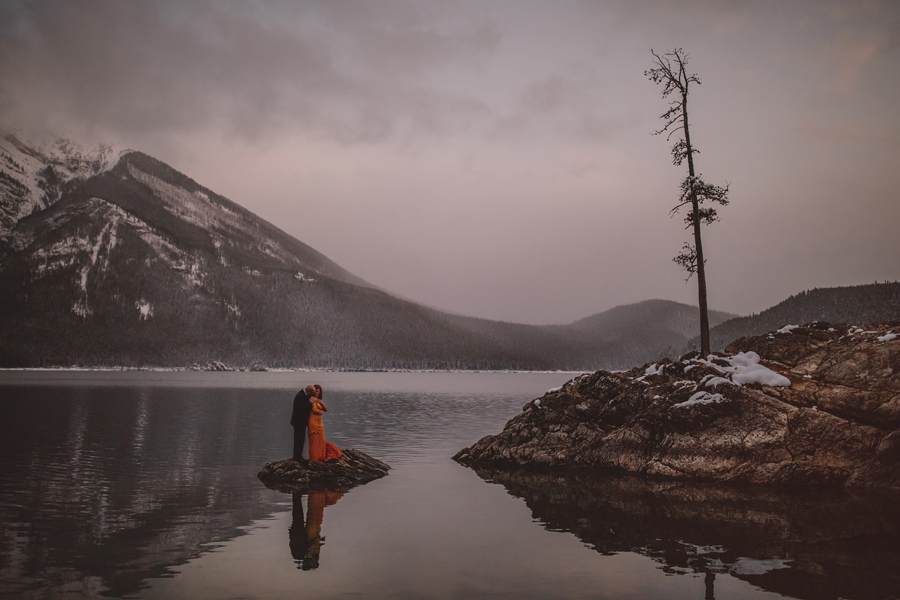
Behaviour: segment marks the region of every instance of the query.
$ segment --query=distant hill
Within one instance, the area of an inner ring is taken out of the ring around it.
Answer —
[[[799,325],[815,321],[861,325],[866,323],[900,321],[900,282],[891,282],[846,287],[818,288],[801,292],[758,314],[733,318],[710,329],[711,345],[714,350],[721,350],[732,341],[743,336],[761,335],[789,324]]]
[[[699,330],[699,307],[663,300],[649,300],[629,305],[619,306],[577,321],[566,328],[577,332],[575,355],[582,361],[607,364],[617,369],[627,369],[663,356],[673,356],[681,353],[684,346]],[[731,313],[710,310],[709,317],[712,326],[738,316]]]

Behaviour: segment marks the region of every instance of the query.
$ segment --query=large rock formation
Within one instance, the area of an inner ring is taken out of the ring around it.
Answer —
[[[344,492],[354,487],[385,476],[389,473],[390,466],[356,449],[343,450],[343,458],[326,461],[298,461],[287,459],[266,464],[257,476],[267,487],[286,493],[308,492],[318,490],[326,490],[334,492]]]
[[[765,336],[741,338],[728,346],[725,352],[701,358],[691,353],[674,362],[668,359],[623,373],[600,371],[580,376],[524,406],[522,413],[511,420],[500,434],[486,437],[453,457],[462,464],[596,469],[611,468],[627,472],[676,478],[773,485],[807,485],[864,486],[900,489],[900,323],[861,327],[815,323],[802,327],[787,326]]]

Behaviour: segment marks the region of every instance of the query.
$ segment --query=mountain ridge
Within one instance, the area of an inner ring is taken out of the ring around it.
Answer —
[[[622,369],[680,352],[700,323],[697,307],[655,299],[614,308],[565,325],[533,326],[450,314],[393,296],[347,271],[316,250],[161,161],[143,153],[101,146],[91,153],[66,140],[54,144],[55,151],[31,150],[23,140],[3,135],[0,184],[18,181],[18,185],[0,185],[0,207],[9,218],[6,229],[0,228],[0,367],[90,366],[183,367],[215,361],[241,367],[372,369]],[[734,315],[712,311],[714,325]]]

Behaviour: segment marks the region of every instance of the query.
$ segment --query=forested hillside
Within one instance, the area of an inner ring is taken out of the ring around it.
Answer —
[[[711,329],[711,342],[714,350],[721,350],[730,342],[740,337],[763,334],[790,324],[800,325],[815,321],[862,325],[866,323],[900,321],[900,282],[887,282],[856,286],[814,289],[801,292],[758,314],[731,319]]]

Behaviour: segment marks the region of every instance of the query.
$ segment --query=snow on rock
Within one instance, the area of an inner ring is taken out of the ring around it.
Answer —
[[[665,370],[666,366],[665,364],[658,365],[655,363],[646,368],[643,375],[635,380],[649,385],[649,383],[645,381],[646,377],[656,375],[663,375]]]
[[[142,298],[135,303],[135,307],[139,312],[139,320],[147,320],[153,316],[153,309],[151,304]]]
[[[717,393],[713,394],[704,391],[700,391],[692,395],[687,401],[679,403],[673,405],[674,408],[682,408],[697,405],[702,405],[723,402],[723,396]]]
[[[646,368],[644,372],[644,376],[654,375],[658,375],[663,374],[665,369],[665,365],[657,366],[657,363],[655,363],[650,366]]]
[[[881,342],[885,342],[893,340],[897,338],[898,338],[898,334],[893,333],[889,331],[888,333],[882,336],[877,337],[876,339]]]
[[[725,384],[730,385],[736,385],[733,381],[723,377],[711,377],[706,381],[704,383],[705,387],[711,387],[715,388],[719,385]]]
[[[753,383],[772,386],[783,387],[791,387],[791,381],[786,377],[775,372],[760,364],[760,356],[754,352],[741,352],[727,360],[732,364],[731,380],[738,385]]]
[[[799,328],[799,326],[795,325],[786,325],[780,329],[777,330],[776,333],[781,334],[787,334],[791,333],[792,330]]]
[[[760,364],[760,358],[757,353],[751,351],[747,352],[741,352],[731,357],[716,357],[721,361],[727,363],[726,367],[707,359],[692,359],[693,362],[711,367],[723,374],[728,378],[729,383],[740,385],[756,383],[776,387],[791,387],[791,381],[786,377],[775,372]]]

